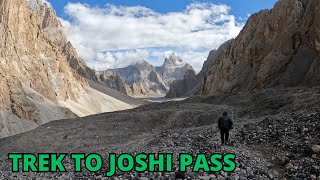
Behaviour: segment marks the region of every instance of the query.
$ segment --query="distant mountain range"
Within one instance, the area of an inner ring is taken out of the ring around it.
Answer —
[[[179,57],[173,53],[169,57],[165,59],[163,65],[159,67],[156,67],[144,60],[133,65],[123,68],[115,69],[111,69],[98,73],[98,78],[100,82],[104,85],[115,89],[123,93],[136,97],[164,96],[168,91],[171,83],[176,80],[183,79],[186,71],[190,70],[194,72],[192,66],[185,62]]]

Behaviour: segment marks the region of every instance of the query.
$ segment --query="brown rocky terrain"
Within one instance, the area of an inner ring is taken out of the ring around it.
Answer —
[[[77,54],[76,50],[68,40],[64,34],[62,25],[58,19],[53,9],[45,5],[38,0],[28,0],[29,8],[33,11],[31,12],[41,20],[38,23],[40,27],[39,27],[47,38],[50,40],[52,46],[60,50],[66,58],[71,68],[75,70],[78,74],[86,78],[96,82],[98,81],[94,70],[90,69],[81,58]]]
[[[90,76],[91,71],[87,71],[85,65],[77,55],[71,44],[66,39],[61,29],[61,25],[56,16],[53,10],[43,3],[35,0],[1,0],[0,5],[0,72],[1,76],[0,83],[0,137],[3,137],[26,131],[51,120],[69,118],[96,113],[114,110],[121,107],[128,108],[133,106],[116,101],[118,105],[109,105],[114,99],[101,95],[102,100],[98,101],[93,94],[101,93],[89,88],[87,80],[83,77]],[[77,103],[84,102],[95,107],[94,111],[79,112],[82,107]]]
[[[21,119],[20,126],[33,126],[41,122],[44,118],[31,97],[27,95],[31,93],[28,89],[32,89],[40,94],[40,102],[47,100],[53,102],[64,101],[69,98],[76,98],[84,91],[83,87],[86,85],[86,81],[71,70],[66,59],[63,54],[52,46],[50,41],[42,30],[40,25],[46,21],[44,9],[45,5],[40,9],[35,9],[31,11],[28,6],[27,1],[13,1],[5,0],[0,2],[0,29],[1,33],[0,40],[0,56],[1,64],[0,71],[2,76],[1,81],[1,111],[2,113],[1,122],[4,129],[0,130],[2,135],[14,133],[14,129],[11,129],[10,122],[4,121],[7,119]],[[61,111],[70,112],[66,109],[60,108]],[[60,109],[58,105],[56,108]]]
[[[290,87],[297,86],[312,86],[319,85],[320,81],[320,60],[319,56],[320,44],[320,17],[319,10],[320,4],[318,0],[279,0],[272,10],[263,10],[258,13],[251,15],[243,29],[237,37],[221,45],[217,51],[212,51],[198,76],[200,80],[201,85],[198,90],[197,94],[217,94],[241,91],[250,91],[256,89],[261,89],[278,86]],[[187,93],[191,89],[186,89]]]
[[[224,47],[214,58],[210,60],[209,66],[202,86],[199,90],[198,94],[214,94],[225,93],[242,90],[247,90],[260,89],[277,86],[297,86],[301,85],[310,86],[319,85],[320,81],[320,65],[319,46],[320,34],[319,30],[320,24],[320,16],[319,12],[320,4],[319,0],[279,0],[272,10],[263,10],[258,13],[251,16],[243,29],[237,37],[229,42],[229,45]]]

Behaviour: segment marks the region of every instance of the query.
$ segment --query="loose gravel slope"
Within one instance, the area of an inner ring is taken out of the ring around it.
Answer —
[[[180,153],[235,153],[237,157],[237,169],[232,173],[206,173],[202,172],[196,173],[189,171],[185,173],[174,172],[170,173],[137,173],[133,172],[127,173],[118,173],[113,179],[177,179],[181,178],[194,179],[277,179],[285,178],[290,179],[309,179],[320,178],[320,154],[311,149],[315,145],[320,144],[320,94],[319,88],[293,88],[289,89],[268,89],[260,92],[240,93],[221,96],[199,96],[190,98],[180,102],[155,103],[141,106],[131,110],[103,114],[70,120],[63,120],[51,122],[28,132],[0,140],[0,155],[2,159],[0,166],[0,179],[15,178],[29,179],[36,178],[55,179],[59,178],[72,179],[106,179],[103,172],[95,173],[86,172],[80,173],[73,173],[72,165],[66,167],[72,171],[65,173],[10,173],[10,163],[6,160],[7,152],[56,153],[63,152],[67,153],[76,152],[83,152],[88,153],[97,152],[106,157],[108,153],[130,153],[135,154],[140,152],[149,153],[169,152],[174,153],[175,157]],[[219,133],[216,125],[218,117],[227,110],[235,123],[235,128],[231,134],[231,146],[220,146]],[[67,158],[66,165],[71,163]]]

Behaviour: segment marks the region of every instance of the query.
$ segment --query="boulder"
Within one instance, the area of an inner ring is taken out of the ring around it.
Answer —
[[[311,148],[314,153],[320,153],[320,145],[313,145],[312,148]]]

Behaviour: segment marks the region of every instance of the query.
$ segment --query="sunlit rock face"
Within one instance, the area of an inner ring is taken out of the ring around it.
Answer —
[[[311,86],[320,84],[320,59],[319,54],[320,30],[320,5],[318,0],[279,0],[272,10],[263,10],[258,13],[251,16],[238,37],[222,45],[219,49],[211,58],[209,57],[203,68],[204,76],[201,81],[201,86],[198,90],[198,94],[217,94],[243,90],[243,91],[278,86],[291,86],[306,85]]]
[[[58,101],[65,101],[71,99],[75,100],[83,94],[87,85],[87,81],[79,75],[70,67],[69,63],[73,63],[81,65],[81,61],[70,58],[76,56],[75,51],[72,50],[63,33],[61,25],[52,9],[40,1],[14,0],[1,0],[0,3],[0,105],[0,137],[2,137],[26,131],[51,120],[64,118],[77,117],[70,110],[58,106]]]

